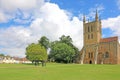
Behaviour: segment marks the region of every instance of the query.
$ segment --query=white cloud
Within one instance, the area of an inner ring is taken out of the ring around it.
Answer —
[[[5,53],[8,53],[7,55],[14,56],[16,57],[16,56],[19,56],[19,57],[25,57],[25,55],[24,55],[25,54],[25,49],[24,48],[1,48],[0,53],[1,51]],[[9,53],[8,52],[9,52]],[[24,53],[24,54],[23,53]]]
[[[113,32],[112,36],[113,35],[119,36],[120,32],[120,28],[118,27],[120,27],[119,22],[120,24],[120,16],[116,16],[118,17],[111,18],[105,19],[107,20],[102,20],[102,27],[104,28],[108,28],[113,31]]]
[[[44,5],[42,4],[46,3],[44,1],[46,0],[0,0],[0,21],[5,22],[9,21],[11,18],[11,20],[17,17],[18,19],[16,19],[20,21],[21,18],[18,17],[22,17],[20,16],[24,17],[26,19],[30,18],[32,15],[33,17],[32,18],[35,17],[33,15],[35,14],[38,9],[42,6]]]
[[[32,41],[28,41],[30,40],[30,33],[28,29],[21,27],[9,27],[11,28],[4,29],[0,29],[0,45],[2,48],[1,47],[0,52],[3,52],[9,54],[7,55],[18,56],[23,57],[25,53],[25,47],[28,46],[26,45]]]
[[[73,38],[74,44],[76,44],[78,47],[78,44],[80,49],[82,45],[81,43],[82,43],[82,27],[83,29],[82,25],[82,21],[80,21],[77,17],[73,17],[73,18],[74,19],[70,20],[68,15],[67,15],[66,11],[60,9],[56,4],[46,3],[42,8],[41,6],[40,12],[41,10],[41,14],[40,18],[36,19],[32,24],[31,27],[34,32],[38,34],[39,33],[43,35],[44,35],[48,36],[51,40],[55,40],[59,38],[61,35],[66,34],[64,35],[69,35]],[[80,43],[81,45],[79,45]]]
[[[13,11],[17,9],[25,10],[29,10],[34,9],[39,5],[42,5],[44,2],[44,0],[0,0],[0,8],[1,8],[8,11]]]
[[[0,23],[3,23],[8,21],[11,17],[10,15],[6,14],[2,11],[0,9]]]
[[[6,22],[6,18],[5,13],[4,15],[1,11],[0,14],[0,22]]]
[[[22,47],[26,45],[27,43],[28,41],[29,43],[28,39],[29,41],[30,34],[29,30],[22,27],[18,27],[20,26],[16,27],[12,27],[5,29],[0,29],[0,34],[1,32],[0,37],[0,45],[6,47],[6,48],[15,47]]]

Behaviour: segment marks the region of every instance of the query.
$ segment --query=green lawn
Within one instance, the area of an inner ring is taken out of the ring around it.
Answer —
[[[88,65],[72,64],[55,64],[51,63],[50,65],[50,63],[45,67],[37,66],[36,68],[34,65],[18,64],[0,64],[0,80],[120,80],[120,65]]]

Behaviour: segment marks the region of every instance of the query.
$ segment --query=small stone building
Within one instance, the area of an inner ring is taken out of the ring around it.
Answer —
[[[80,52],[80,56],[78,60],[79,63],[84,64],[120,64],[120,45],[118,39],[118,37],[117,36],[113,37],[105,38],[100,37],[102,36],[101,26],[102,28],[101,21],[102,20],[99,20],[98,14],[96,10],[95,20],[91,22],[86,22],[85,16],[84,15],[83,22],[83,35],[84,39],[83,37],[84,44],[82,50]]]

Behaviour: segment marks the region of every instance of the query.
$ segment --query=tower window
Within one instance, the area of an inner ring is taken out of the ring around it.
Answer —
[[[88,56],[89,58],[93,58],[93,53],[90,53],[89,51]]]
[[[91,39],[93,39],[93,34],[91,34]]]
[[[91,25],[91,33],[93,31],[93,27]]]
[[[90,27],[88,25],[88,32],[90,32]]]
[[[88,33],[88,39],[90,39],[90,35]]]

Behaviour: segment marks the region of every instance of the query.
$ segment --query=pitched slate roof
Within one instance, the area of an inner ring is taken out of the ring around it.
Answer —
[[[114,37],[104,38],[99,41],[101,42],[107,42],[118,41],[118,37],[116,36]]]

